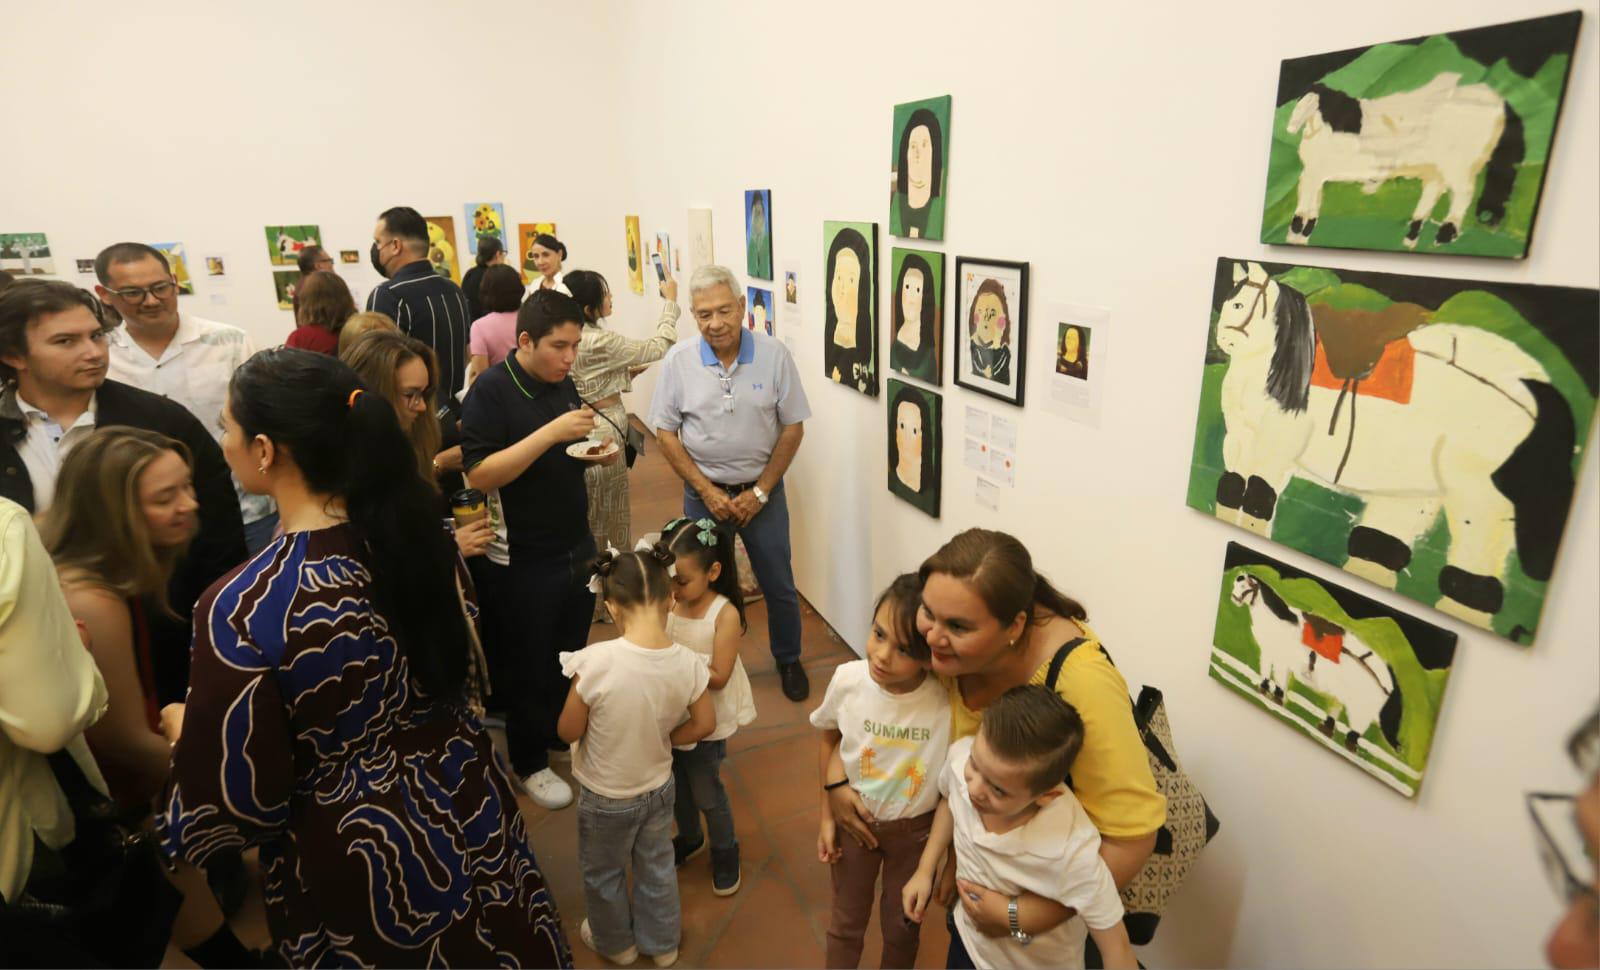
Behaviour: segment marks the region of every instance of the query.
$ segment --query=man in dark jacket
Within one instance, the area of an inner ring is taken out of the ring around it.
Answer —
[[[33,512],[42,511],[51,501],[59,465],[70,448],[100,426],[131,426],[164,434],[184,444],[194,459],[193,480],[199,507],[200,529],[173,577],[168,596],[181,621],[173,621],[159,611],[151,611],[152,642],[157,648],[157,691],[161,704],[182,700],[187,684],[189,621],[194,602],[211,583],[246,558],[240,507],[221,450],[199,420],[182,406],[163,397],[106,378],[108,359],[105,329],[95,296],[68,283],[48,280],[24,280],[0,290],[0,494]]]

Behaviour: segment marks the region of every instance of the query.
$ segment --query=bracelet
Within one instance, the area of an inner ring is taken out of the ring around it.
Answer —
[[[830,783],[826,783],[822,786],[824,791],[830,791],[846,785],[849,783],[848,778]]]

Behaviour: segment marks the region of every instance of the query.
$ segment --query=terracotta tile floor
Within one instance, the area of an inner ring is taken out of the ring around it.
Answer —
[[[783,697],[768,646],[765,606],[758,600],[748,611],[749,627],[740,653],[755,692],[758,719],[729,739],[729,757],[722,767],[741,847],[743,885],[735,895],[723,898],[712,895],[708,853],[679,870],[683,933],[678,967],[821,967],[832,900],[827,867],[816,860],[815,847],[819,802],[816,735],[807,718],[820,701],[834,667],[855,655],[803,601],[803,661],[813,685],[810,700],[797,705]],[[559,907],[578,968],[610,965],[582,944],[577,930],[584,916],[581,874],[577,864],[576,812],[573,808],[547,813],[523,797],[518,799],[542,870]],[[651,443],[630,474],[635,538],[681,514],[682,485]],[[948,941],[940,910],[934,910],[924,927],[918,967],[943,967]],[[243,940],[257,947],[268,943],[258,896],[234,922]],[[882,948],[875,917],[866,938],[861,966],[876,967]],[[591,641],[617,636],[615,626],[596,625]],[[193,966],[174,950],[169,950],[166,967]],[[571,781],[568,763],[558,760],[556,770]]]

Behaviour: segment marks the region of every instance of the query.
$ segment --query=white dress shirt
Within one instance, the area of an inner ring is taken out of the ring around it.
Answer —
[[[246,332],[236,327],[181,313],[177,331],[158,359],[151,356],[129,334],[125,322],[112,331],[109,338],[110,359],[109,378],[155,393],[181,404],[197,418],[220,444],[222,435],[222,415],[230,381],[235,370],[256,351]],[[275,509],[270,497],[248,494],[235,483],[245,524],[270,516]]]
[[[43,513],[53,501],[56,480],[62,462],[72,447],[96,429],[97,401],[92,396],[89,407],[65,430],[46,413],[26,400],[18,393],[15,398],[26,425],[26,435],[18,446],[19,455],[28,473],[33,490],[35,514]]]

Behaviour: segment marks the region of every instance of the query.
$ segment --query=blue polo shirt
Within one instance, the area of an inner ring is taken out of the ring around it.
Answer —
[[[765,468],[783,428],[809,419],[810,410],[794,360],[786,347],[774,337],[741,328],[741,342],[734,365],[725,369],[704,340],[680,342],[664,358],[649,414],[649,424],[659,430],[676,432],[689,456],[712,482],[728,486],[754,482]]]

